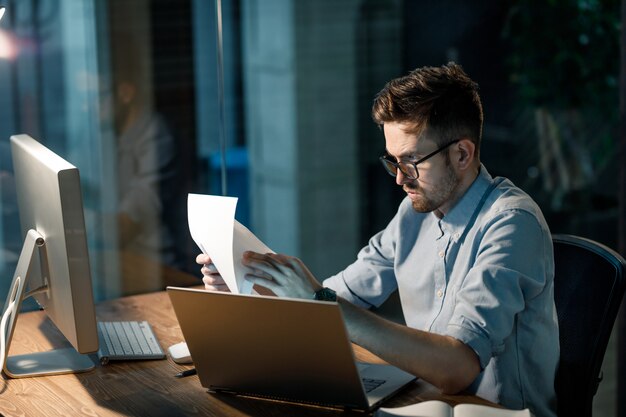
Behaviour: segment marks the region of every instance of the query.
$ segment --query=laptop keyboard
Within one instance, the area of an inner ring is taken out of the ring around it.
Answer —
[[[166,357],[155,336],[151,327],[147,321],[117,321],[113,322],[98,322],[98,328],[100,347],[98,355],[103,366],[111,360],[130,360],[153,359],[161,359]]]
[[[368,393],[377,388],[386,382],[386,380],[380,379],[379,379],[362,378],[362,380],[365,392]]]

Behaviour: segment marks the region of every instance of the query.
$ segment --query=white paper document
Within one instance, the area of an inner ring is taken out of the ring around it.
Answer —
[[[211,195],[195,194],[189,193],[188,198],[188,222],[191,235],[193,239],[203,253],[209,255],[232,293],[250,294],[254,285],[243,278],[250,269],[242,264],[243,252],[252,251],[262,253],[274,253],[248,229],[235,219],[235,212],[238,198]]]
[[[521,410],[512,410],[476,404],[459,404],[453,407],[446,403],[438,400],[431,400],[395,408],[389,408],[381,407],[375,414],[376,417],[533,417],[532,413],[527,409]]]

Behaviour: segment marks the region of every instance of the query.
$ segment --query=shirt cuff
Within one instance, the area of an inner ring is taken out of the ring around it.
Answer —
[[[326,279],[325,279],[322,284],[324,287],[328,287],[336,292],[338,296],[346,300],[355,305],[368,309],[372,307],[372,305],[358,296],[359,295],[354,294],[346,284],[344,278],[343,280],[342,274],[339,274]]]
[[[469,346],[477,354],[480,364],[481,370],[485,369],[491,359],[492,355],[491,343],[487,337],[471,329],[460,324],[448,324],[446,335],[454,338]]]

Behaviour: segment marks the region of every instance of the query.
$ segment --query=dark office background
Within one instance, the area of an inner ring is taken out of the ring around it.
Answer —
[[[373,97],[386,81],[420,66],[458,62],[481,87],[485,118],[481,158],[492,175],[507,176],[539,202],[553,232],[586,236],[617,249],[619,245],[619,109],[620,4],[619,0],[485,0],[477,1],[447,0],[223,0],[222,45],[218,45],[215,2],[205,0],[5,0],[8,11],[0,26],[0,275],[6,290],[22,243],[12,179],[8,137],[15,133],[29,133],[80,167],[84,182],[85,205],[97,300],[162,287],[166,283],[161,272],[120,274],[123,248],[116,246],[115,212],[116,150],[114,143],[117,103],[104,100],[106,93],[115,95],[116,63],[132,47],[140,47],[141,78],[147,86],[151,109],[163,118],[177,149],[177,179],[175,190],[161,190],[163,194],[180,196],[161,213],[161,221],[166,224],[178,251],[179,263],[163,266],[199,277],[194,260],[197,250],[187,231],[185,195],[189,192],[222,194],[222,171],[228,174],[227,195],[240,197],[236,217],[274,249],[302,257],[320,278],[341,269],[374,232],[381,230],[392,217],[403,194],[376,160],[385,148],[382,134],[372,122],[369,112]],[[223,53],[221,80],[217,59],[219,48]],[[139,253],[148,260],[160,254]],[[220,154],[222,142],[226,145],[226,155]]]

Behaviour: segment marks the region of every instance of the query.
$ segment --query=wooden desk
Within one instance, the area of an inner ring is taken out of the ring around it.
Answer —
[[[238,397],[225,394],[209,394],[200,384],[198,377],[175,378],[174,374],[190,367],[177,365],[170,358],[163,360],[112,363],[106,366],[96,365],[96,369],[86,373],[35,378],[7,379],[4,375],[0,388],[0,413],[5,416],[152,416],[328,416],[365,415],[361,413],[346,412]],[[166,292],[132,296],[101,303],[96,307],[98,320],[149,320],[163,348],[182,340],[182,335]],[[20,314],[10,350],[11,355],[52,349],[69,345],[41,311]],[[441,399],[452,404],[463,402],[488,403],[478,397],[468,396],[443,396],[433,387],[421,381],[417,381],[387,402],[385,406],[398,406],[429,399]],[[360,361],[379,362],[378,358],[355,345],[356,356]]]

